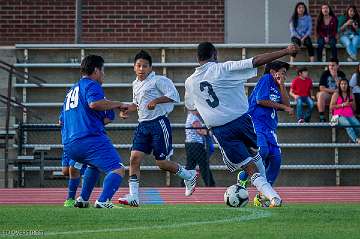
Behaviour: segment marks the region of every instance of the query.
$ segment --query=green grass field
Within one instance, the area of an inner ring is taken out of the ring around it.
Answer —
[[[281,208],[267,209],[260,209],[249,206],[245,208],[230,208],[224,205],[143,205],[138,208],[124,208],[109,210],[91,208],[87,209],[66,208],[59,206],[0,206],[0,237],[11,238],[18,237],[21,233],[23,238],[116,238],[180,238],[193,239],[206,238],[277,238],[338,238],[345,239],[360,238],[360,204],[290,204]],[[34,230],[36,234],[25,236]]]

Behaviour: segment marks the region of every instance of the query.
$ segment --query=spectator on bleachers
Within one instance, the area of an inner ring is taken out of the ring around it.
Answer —
[[[206,128],[202,129],[199,128],[204,127],[201,117],[197,111],[189,110],[187,116],[185,127],[186,127],[185,132],[186,136],[185,143],[185,147],[187,160],[186,167],[187,170],[194,170],[196,167],[196,165],[199,165],[201,175],[203,179],[205,186],[210,187],[215,187],[215,182],[212,173],[209,166],[209,159],[211,155],[211,145],[213,150],[212,140],[209,135],[209,132]],[[190,128],[198,128],[196,129],[188,129]]]
[[[320,122],[326,122],[324,113],[325,111],[325,106],[329,104],[331,99],[332,94],[336,91],[337,87],[337,85],[340,79],[346,78],[344,72],[340,71],[339,68],[339,62],[337,58],[331,58],[329,62],[328,69],[323,72],[320,79],[319,86],[319,91],[316,96],[317,100],[317,105],[320,116]]]
[[[313,85],[312,81],[308,76],[308,69],[305,67],[298,69],[297,74],[298,76],[293,79],[292,82],[290,90],[290,95],[295,99],[296,103],[296,112],[298,123],[309,122],[310,122],[312,112],[314,105],[314,103],[312,97],[312,93],[311,93]],[[303,103],[307,104],[308,110],[304,112],[303,112]]]
[[[338,22],[336,17],[331,8],[328,4],[323,4],[320,12],[317,19],[316,29],[317,41],[318,45],[317,52],[317,57],[318,61],[322,61],[322,54],[325,44],[329,44],[331,49],[331,53],[333,58],[337,58],[337,50],[336,46],[337,40],[336,41],[337,32],[337,28]]]
[[[311,39],[312,29],[312,21],[311,17],[308,13],[307,7],[306,6],[304,2],[298,2],[295,7],[294,12],[290,20],[290,24],[291,42],[299,46],[303,45],[307,48],[310,61],[313,62],[314,60],[314,50]],[[291,63],[294,59],[296,55],[290,57],[290,58]]]
[[[330,108],[332,115],[338,117],[338,124],[342,126],[351,126],[351,127],[346,127],[346,131],[352,141],[356,143],[360,144],[360,128],[356,127],[352,127],[353,126],[360,126],[360,123],[354,115],[354,111],[355,105],[354,98],[350,90],[348,79],[344,78],[339,80],[338,86],[338,90],[334,93],[331,99]]]
[[[339,38],[340,42],[344,45],[349,56],[348,61],[353,61],[357,60],[357,50],[360,46],[360,18],[355,6],[349,6],[346,10],[344,14],[344,15],[338,17],[338,26]]]
[[[356,109],[355,111],[356,115],[360,115],[360,64],[358,64],[358,65],[355,72],[352,76],[349,84],[352,90],[353,96],[354,94],[354,98],[356,105]]]

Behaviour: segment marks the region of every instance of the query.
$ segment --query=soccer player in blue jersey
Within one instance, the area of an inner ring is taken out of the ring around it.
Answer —
[[[256,67],[263,65],[281,57],[292,54],[297,52],[297,46],[291,45],[285,49],[269,53],[261,54],[245,60],[235,61],[229,61],[222,63],[217,63],[217,51],[214,45],[209,42],[203,42],[198,45],[197,52],[197,56],[200,66],[196,68],[194,73],[185,80],[185,105],[190,110],[198,110],[207,127],[210,128],[221,150],[224,162],[230,171],[234,171],[238,169],[243,169],[250,176],[252,184],[271,201],[270,207],[278,207],[282,205],[282,200],[278,194],[266,180],[265,169],[258,151],[256,132],[255,133],[251,116],[247,113],[248,109],[248,100],[245,93],[244,84],[247,80],[257,75],[257,71]]]
[[[289,67],[287,63],[280,61],[275,61],[266,65],[264,75],[261,77],[249,98],[249,110],[248,112],[252,118],[257,136],[257,141],[266,171],[266,177],[268,182],[273,185],[279,173],[281,164],[281,151],[277,141],[276,128],[277,130],[278,120],[277,111],[282,110],[287,112],[292,116],[294,113],[293,109],[290,105],[289,97],[285,86],[286,74]],[[254,206],[266,206],[266,199],[260,193],[255,196],[254,201]],[[247,174],[243,171],[239,173],[239,183],[244,186],[247,180]]]
[[[134,70],[137,77],[133,83],[133,103],[126,105],[129,111],[137,111],[139,124],[135,131],[134,136],[130,159],[129,176],[129,191],[130,193],[119,199],[119,203],[136,207],[139,206],[139,193],[140,165],[145,155],[153,152],[156,161],[156,165],[161,169],[173,173],[184,180],[185,188],[185,196],[190,196],[195,190],[197,176],[195,170],[188,170],[176,163],[169,160],[173,152],[172,145],[172,136],[170,123],[167,116],[173,109],[174,103],[180,101],[179,95],[172,81],[165,76],[157,75],[152,70],[152,57],[145,51],[141,51],[135,56],[134,63]],[[120,111],[120,117],[124,118],[128,117],[127,111]]]
[[[104,81],[104,61],[101,56],[93,55],[89,55],[84,58],[81,63],[81,70],[82,78],[72,86],[65,98],[62,113],[63,117],[62,138],[62,142],[64,146],[64,152],[73,160],[79,163],[88,165],[84,173],[82,190],[79,198],[77,198],[74,206],[82,208],[89,207],[89,200],[90,196],[101,171],[106,174],[103,185],[103,190],[99,197],[96,201],[94,206],[97,208],[113,208],[114,206],[111,202],[112,197],[118,189],[120,185],[125,172],[119,156],[110,139],[106,134],[104,126],[104,111],[116,109],[125,110],[123,103],[116,101],[110,101],[105,98],[103,90],[101,86]]]
[[[67,197],[64,203],[64,207],[74,207],[76,194],[78,186],[79,186],[81,177],[84,173],[86,169],[87,165],[80,163],[76,162],[73,160],[71,160],[65,152],[63,152],[62,159],[62,174],[69,177],[68,184],[68,192]],[[103,121],[104,125],[105,125],[109,123],[115,118],[115,114],[113,110],[108,110],[110,111],[104,111],[103,114]],[[61,112],[59,118],[59,124],[62,128],[63,124],[63,112],[61,108]]]

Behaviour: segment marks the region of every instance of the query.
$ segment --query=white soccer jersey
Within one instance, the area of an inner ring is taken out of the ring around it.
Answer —
[[[190,110],[198,110],[208,128],[223,125],[239,117],[248,111],[248,100],[245,92],[244,83],[249,79],[257,75],[257,69],[253,67],[252,58],[244,60],[238,61],[228,61],[224,63],[209,62],[201,66],[196,68],[195,72],[189,77],[187,79],[185,83],[185,105]]]
[[[170,113],[173,109],[174,103],[180,101],[179,95],[172,81],[166,77],[160,75],[156,75],[155,72],[151,72],[145,80],[141,81],[137,79],[133,82],[133,103],[138,106],[138,110],[139,122],[152,120],[160,116],[166,115]],[[157,104],[154,110],[148,110],[147,106],[149,102],[162,96],[166,96],[175,102],[166,103]]]

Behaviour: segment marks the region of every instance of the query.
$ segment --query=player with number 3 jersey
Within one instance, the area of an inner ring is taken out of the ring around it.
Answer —
[[[265,175],[265,169],[258,151],[257,138],[250,115],[246,114],[248,110],[248,100],[245,94],[244,83],[249,79],[257,75],[257,71],[256,67],[263,65],[281,57],[297,52],[297,47],[293,45],[288,46],[287,48],[279,51],[258,55],[249,59],[237,61],[229,61],[222,63],[217,63],[217,51],[213,44],[209,42],[203,42],[198,45],[197,52],[197,56],[200,66],[196,68],[194,73],[185,81],[185,105],[190,110],[197,110],[205,122],[206,126],[210,128],[221,150],[224,162],[230,171],[241,169],[245,170],[251,178],[252,184],[271,201],[271,207],[280,207],[282,202],[280,197],[267,181]]]

